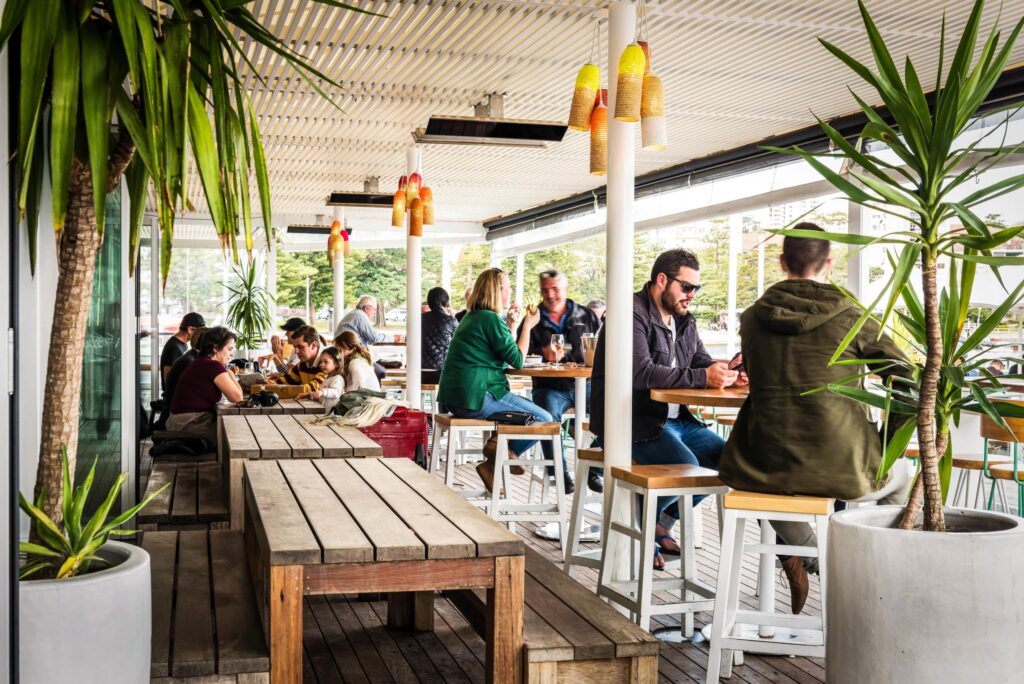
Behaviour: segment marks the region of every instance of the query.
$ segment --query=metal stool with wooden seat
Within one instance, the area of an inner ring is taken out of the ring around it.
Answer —
[[[984,473],[992,482],[987,504],[988,510],[992,510],[996,493],[998,492],[1004,512],[1009,513],[1007,502],[1000,482],[1006,480],[1016,483],[1018,488],[1017,507],[1017,515],[1024,517],[1024,474],[1021,467],[1019,448],[1024,438],[1024,418],[1016,418],[1004,417],[1008,430],[994,421],[986,415],[981,415],[981,434],[984,439]],[[989,441],[997,441],[1010,443],[1012,452],[1012,459],[1007,458],[1001,464],[993,465],[993,457],[989,455]]]
[[[468,449],[460,445],[464,437],[470,434],[479,434],[482,439],[482,444],[486,442],[495,429],[495,421],[461,418],[457,418],[449,414],[434,414],[433,419],[433,425],[431,455],[429,472],[433,473],[437,471],[439,464],[442,438],[447,435],[445,482],[449,487],[454,487],[454,467],[459,456],[468,453],[480,455],[480,450]],[[486,493],[482,490],[460,492],[465,496],[480,496]]]
[[[586,504],[603,502],[603,494],[590,494],[586,483],[593,468],[604,468],[604,457],[603,450],[598,448],[578,449],[575,474],[577,485],[575,490],[571,509],[568,540],[564,550],[564,571],[571,575],[573,565],[580,565],[595,568],[600,568],[602,551],[600,547],[589,551],[579,551],[580,538],[587,515],[601,523],[604,514],[586,510]]]
[[[831,498],[775,495],[743,491],[732,491],[724,496],[724,518],[718,576],[718,593],[711,632],[706,683],[718,683],[720,670],[726,678],[731,674],[732,651],[736,650],[756,653],[813,657],[825,657],[826,605],[826,564],[827,522],[834,506]],[[781,554],[818,558],[822,609],[820,616],[782,615],[774,613],[774,556]],[[739,610],[739,591],[744,552],[761,554],[759,578],[760,610]],[[770,527],[766,523],[770,521],[799,521],[816,525],[817,543],[815,547],[778,544]],[[747,545],[743,539],[746,520],[757,521],[762,527],[761,543]]]
[[[561,425],[556,422],[543,422],[528,425],[496,424],[497,446],[494,481],[489,500],[481,503],[494,521],[509,523],[511,531],[517,522],[558,522],[560,544],[563,549],[566,543],[566,510],[564,488],[564,467],[561,440]],[[546,467],[554,468],[556,481],[554,503],[549,503],[543,497],[540,503],[533,503],[531,499],[524,503],[515,502],[512,497],[510,468],[515,466],[531,470],[541,468],[542,477]],[[552,459],[545,458],[542,451],[536,446],[530,451],[519,455],[516,461],[509,460],[509,442],[518,440],[552,441]]]
[[[602,555],[597,594],[626,608],[640,628],[649,629],[652,615],[682,614],[683,634],[688,637],[693,635],[693,616],[695,612],[712,610],[716,590],[698,579],[696,571],[696,555],[693,544],[692,501],[694,496],[718,494],[723,496],[729,489],[719,480],[717,471],[690,464],[671,464],[667,465],[633,465],[629,467],[612,467],[603,530],[605,548],[616,533],[632,539],[631,548],[639,547],[639,564],[632,562],[630,577],[622,581],[613,581],[607,553]],[[680,544],[681,576],[653,579],[657,498],[663,496],[678,496],[681,519]],[[639,529],[635,519],[636,508],[630,505],[633,521],[628,525],[610,521],[609,516],[614,507],[615,498],[635,493],[644,497]],[[656,591],[678,592],[680,601],[654,604],[653,595]],[[636,560],[635,550],[630,557]]]

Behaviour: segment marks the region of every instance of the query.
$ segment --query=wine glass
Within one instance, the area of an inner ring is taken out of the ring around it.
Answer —
[[[551,343],[554,354],[554,364],[556,367],[560,365],[560,362],[564,355],[565,339],[563,334],[553,334],[551,337]]]

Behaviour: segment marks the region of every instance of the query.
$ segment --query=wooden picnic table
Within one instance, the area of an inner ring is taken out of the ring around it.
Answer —
[[[382,447],[355,427],[313,424],[320,416],[308,414],[261,414],[245,413],[241,415],[224,415],[220,417],[223,464],[226,472],[231,529],[239,529],[243,522],[242,465],[244,461],[275,459],[366,458],[382,456]]]
[[[231,403],[217,405],[217,416],[234,415],[263,415],[286,414],[323,414],[326,409],[317,401],[305,399],[281,399],[275,406],[266,407],[241,408]]]
[[[592,375],[593,368],[574,364],[565,364],[556,366],[551,363],[520,368],[509,368],[505,371],[507,375],[537,378],[572,379],[575,384],[574,390],[575,396],[574,408],[575,416],[574,442],[577,449],[583,448],[583,423],[587,420],[586,403],[586,389],[587,381]]]
[[[653,400],[671,404],[724,408],[740,408],[749,395],[748,387],[737,388],[713,389],[708,388],[672,389],[651,389],[650,396]]]
[[[245,536],[248,559],[270,644],[271,684],[299,682],[302,676],[303,595],[388,592],[388,624],[393,628],[433,630],[433,599],[435,590],[486,588],[488,606],[486,660],[487,682],[519,682],[522,675],[524,588],[524,545],[521,538],[494,522],[457,493],[407,459],[249,460],[245,465]]]

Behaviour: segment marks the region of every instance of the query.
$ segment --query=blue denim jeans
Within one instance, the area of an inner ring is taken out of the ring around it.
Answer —
[[[533,388],[532,393],[533,402],[551,415],[553,421],[560,421],[566,410],[575,406],[575,390],[559,390],[547,388]],[[545,459],[553,459],[553,443],[549,441],[543,441],[541,446]],[[587,386],[586,406],[589,407],[590,401],[590,385],[588,381]],[[582,448],[584,445],[576,445],[576,448]],[[582,419],[577,415],[576,420]],[[563,457],[563,469],[565,462]]]
[[[452,407],[447,408],[458,418],[485,419],[496,413],[506,411],[516,411],[528,413],[534,416],[537,421],[546,422],[552,422],[552,417],[550,413],[527,399],[510,392],[500,399],[496,399],[489,392],[484,395],[483,404],[479,410],[474,410]],[[509,443],[509,447],[516,455],[520,455],[536,444],[538,440],[514,440]]]
[[[715,432],[692,420],[668,419],[662,434],[658,439],[633,444],[632,455],[635,462],[642,465],[657,465],[687,463],[717,470],[722,449],[725,443]],[[680,516],[678,508],[678,497],[659,497],[656,509],[658,515],[665,513],[678,520]],[[695,497],[693,502],[695,506],[705,497]]]

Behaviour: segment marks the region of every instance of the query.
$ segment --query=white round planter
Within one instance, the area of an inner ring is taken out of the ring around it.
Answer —
[[[940,533],[892,529],[902,506],[881,506],[846,510],[832,516],[829,524],[827,556],[827,683],[832,684],[862,684],[866,682],[899,682],[903,684],[950,682],[1018,682],[1024,674],[1024,650],[1013,646],[1024,620],[1024,520],[1000,514],[966,509],[946,509],[947,526],[970,531]]]
[[[151,616],[150,561],[148,552],[138,547],[118,542],[107,542],[98,554],[110,560],[112,566],[83,576],[64,580],[27,580],[19,583],[19,644],[20,682],[36,684],[55,682],[102,682],[106,684],[144,684],[150,681]]]

